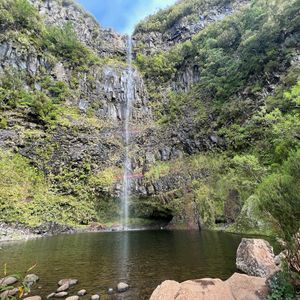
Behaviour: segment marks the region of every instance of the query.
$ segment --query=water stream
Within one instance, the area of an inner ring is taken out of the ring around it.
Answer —
[[[127,49],[127,55],[128,73],[126,95],[126,100],[124,118],[124,133],[125,155],[124,166],[122,198],[121,200],[122,206],[122,230],[128,230],[129,206],[130,194],[131,182],[130,178],[131,168],[131,162],[129,154],[130,140],[130,132],[129,127],[131,111],[132,104],[134,96],[133,72],[132,65],[132,41],[131,36],[128,36]]]

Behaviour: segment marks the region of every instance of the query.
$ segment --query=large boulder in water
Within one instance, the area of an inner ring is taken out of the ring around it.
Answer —
[[[165,281],[157,287],[151,296],[150,300],[204,300],[246,300],[244,299],[259,300],[266,299],[269,290],[266,284],[266,279],[257,277],[248,276],[248,275],[236,273],[226,281],[223,281],[219,279],[210,279],[208,278],[195,280],[191,280],[180,283],[169,280]]]
[[[276,265],[275,260],[275,256],[273,252],[273,249],[270,244],[266,241],[262,239],[249,239],[243,238],[238,248],[237,252],[236,263],[236,267],[240,270],[249,275],[261,277],[267,277],[271,275],[280,269]]]

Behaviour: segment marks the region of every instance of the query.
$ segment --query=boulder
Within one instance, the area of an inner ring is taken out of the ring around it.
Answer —
[[[262,239],[251,239],[243,238],[238,248],[237,252],[236,263],[236,267],[240,270],[249,275],[261,277],[265,278],[271,275],[280,269],[276,265],[275,260],[275,256],[273,252],[273,249],[270,244],[266,241]]]
[[[269,291],[266,285],[266,279],[236,273],[226,281],[223,281],[219,279],[213,279],[207,278],[195,280],[189,280],[182,283],[179,283],[175,281],[167,280],[157,287],[149,299],[152,300],[206,300],[261,300],[265,299]]]
[[[8,277],[1,278],[0,281],[0,285],[2,285],[6,286],[11,285],[17,282],[19,280],[13,276],[6,276]]]
[[[91,300],[99,300],[100,298],[100,296],[96,294],[91,296]]]
[[[117,286],[117,291],[120,293],[127,291],[129,289],[129,285],[123,282],[120,282]]]
[[[31,286],[36,283],[39,279],[39,277],[37,275],[33,274],[27,274],[24,279],[23,281],[25,285],[30,286]]]
[[[222,280],[218,279],[212,279],[207,278],[203,279],[195,280],[190,280],[180,283],[173,281],[168,280],[163,282],[160,286],[158,286],[151,296],[149,300],[157,300],[161,299],[166,300],[191,300],[189,299],[198,300],[211,300],[224,299],[229,300],[233,299],[231,292],[229,288]]]
[[[269,288],[266,281],[266,278],[262,278],[258,277],[250,276],[244,274],[234,273],[229,279],[225,281],[230,288],[235,299],[242,299],[246,300],[247,299],[251,300],[266,299],[269,292]]]

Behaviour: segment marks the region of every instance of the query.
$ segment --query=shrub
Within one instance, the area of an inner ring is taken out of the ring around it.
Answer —
[[[28,0],[0,0],[0,28],[5,29],[3,30],[12,28],[18,30],[35,30],[35,31],[40,29],[40,20],[39,15],[36,9],[30,4]]]
[[[283,165],[279,172],[273,174],[265,178],[258,189],[258,195],[261,201],[261,209],[273,217],[273,219],[280,231],[281,236],[286,243],[288,248],[288,260],[291,270],[300,271],[299,242],[300,216],[300,149],[296,152],[292,152],[288,160]]]
[[[293,285],[290,283],[289,279],[289,275],[284,272],[281,272],[276,274],[271,278],[270,283],[271,293],[267,298],[267,300],[297,300],[294,289]]]
[[[69,22],[64,24],[62,28],[54,26],[50,27],[45,34],[45,43],[48,49],[56,55],[64,58],[71,66],[76,67],[81,67],[82,70],[83,71],[88,69],[82,69],[84,66],[88,66],[99,62],[99,59],[85,46],[77,39],[76,33],[71,23]]]

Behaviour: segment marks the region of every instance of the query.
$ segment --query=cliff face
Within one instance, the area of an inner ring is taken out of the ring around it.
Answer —
[[[29,0],[37,9],[47,25],[54,25],[62,27],[66,22],[70,22],[73,26],[78,39],[97,53],[102,56],[126,56],[126,37],[119,34],[110,29],[102,28],[93,17],[75,2],[71,0],[69,1],[57,1],[49,0],[45,1],[41,0]]]
[[[148,55],[156,52],[169,50],[175,45],[192,39],[193,36],[209,25],[217,21],[219,21],[231,15],[247,4],[249,4],[249,0],[225,1],[221,0],[207,1],[195,1],[189,0],[187,1],[180,1],[174,6],[161,11],[138,24],[134,33],[133,38],[136,42],[136,47],[138,52]],[[169,13],[173,14],[171,18],[167,18]]]
[[[189,0],[183,1],[146,19],[138,25],[133,36],[134,50],[134,66],[133,70],[134,100],[130,122],[130,154],[133,173],[132,182],[131,216],[136,217],[173,219],[171,225],[197,228],[200,224],[211,228],[220,225],[239,231],[258,229],[264,231],[271,225],[259,214],[257,190],[265,178],[273,172],[273,165],[284,164],[278,157],[279,151],[285,158],[298,147],[299,126],[292,95],[299,76],[299,21],[297,17],[299,5],[297,1],[269,4],[264,1],[220,0]],[[119,220],[124,154],[123,132],[124,126],[124,111],[128,94],[129,70],[126,62],[127,38],[98,25],[94,19],[72,1],[46,0],[10,0],[0,1],[1,16],[0,51],[1,110],[0,121],[0,158],[14,170],[19,163],[24,166],[25,175],[21,172],[7,175],[18,179],[9,185],[4,178],[0,183],[0,206],[3,221],[19,221],[35,225],[50,219],[62,223],[68,222],[63,212],[71,212],[73,225]],[[24,197],[11,197],[8,191],[17,185],[25,186]],[[21,181],[37,171],[38,180]],[[24,211],[22,217],[17,214],[19,205]],[[31,215],[32,208],[37,211],[36,216]],[[42,209],[47,204],[49,214]],[[7,196],[12,198],[7,207]]]
[[[145,193],[159,203],[162,208],[171,210],[176,224],[184,223],[195,227],[199,224],[210,227],[220,224],[233,230],[244,231],[265,231],[273,228],[268,219],[260,213],[258,192],[261,182],[273,173],[269,164],[276,161],[276,147],[285,147],[288,139],[282,131],[278,130],[290,117],[294,118],[295,111],[291,108],[286,110],[279,103],[286,103],[284,91],[289,94],[296,85],[299,78],[299,21],[296,16],[299,4],[295,2],[272,3],[241,1],[179,1],[176,5],[148,18],[137,26],[133,38],[136,42],[135,52],[137,64],[144,77],[154,111],[156,126],[148,139],[142,137],[141,145],[151,144],[152,156],[152,164],[146,166],[144,178],[140,179],[140,185],[145,186]],[[295,124],[290,131],[293,152],[298,148],[299,126]],[[272,125],[266,120],[280,110],[281,120],[277,119]],[[250,173],[244,172],[247,168],[251,169]]]
[[[118,198],[121,188],[120,177],[123,171],[123,124],[128,91],[129,70],[126,62],[127,38],[107,29],[100,27],[93,18],[73,2],[59,1],[41,1],[14,0],[1,3],[1,10],[4,14],[1,30],[0,55],[1,95],[1,114],[0,143],[2,151],[13,151],[14,155],[20,154],[28,159],[28,163],[37,168],[48,183],[48,189],[54,191],[59,202],[62,196],[75,197],[81,204],[84,217],[74,218],[76,223],[119,218],[119,202]],[[131,114],[131,130],[134,131],[140,122],[146,123],[152,119],[147,93],[141,76],[137,69],[132,69],[134,98]],[[25,206],[25,215],[32,205],[40,208],[39,200],[32,195],[33,202]],[[39,223],[48,218],[42,212],[32,223]],[[8,212],[2,216],[2,221],[10,221],[14,213]],[[0,195],[1,205],[7,202],[6,196]],[[17,210],[17,203],[11,202],[11,211]],[[56,217],[58,222],[69,222],[62,217]],[[29,15],[21,16],[25,7]]]

